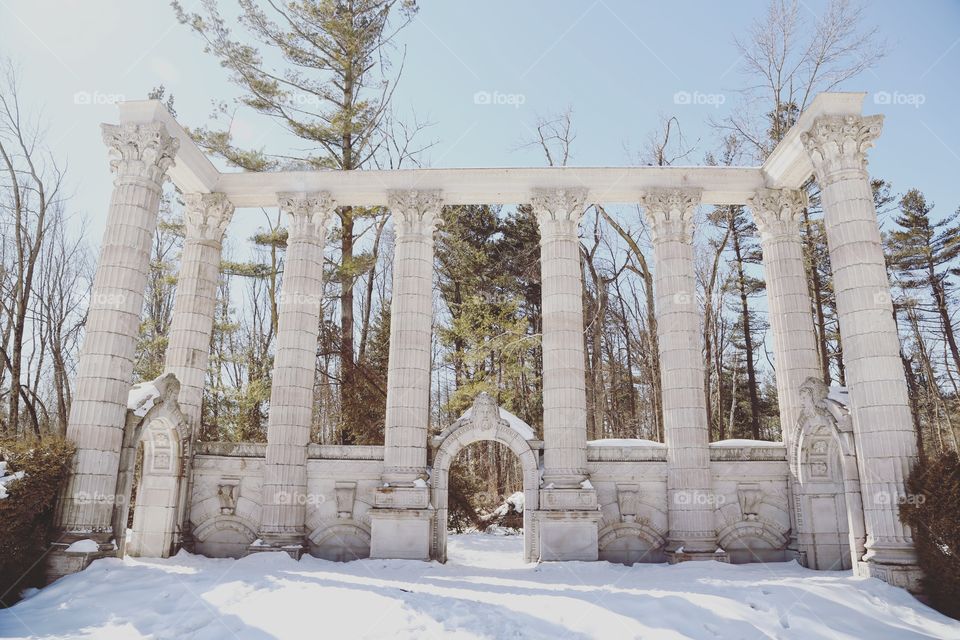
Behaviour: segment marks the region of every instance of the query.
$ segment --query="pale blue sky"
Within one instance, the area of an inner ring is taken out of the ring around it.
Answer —
[[[395,99],[401,114],[413,111],[437,124],[427,134],[440,142],[429,154],[430,167],[543,165],[538,150],[517,149],[537,117],[573,107],[577,135],[573,165],[623,165],[631,161],[624,147],[640,148],[661,113],[678,115],[689,138],[702,141],[691,163],[699,163],[716,141],[706,122],[709,115],[721,116],[735,101],[733,90],[744,84],[732,38],[766,9],[766,1],[737,2],[505,1],[464,2],[421,0],[421,13],[401,37],[407,49],[406,69]],[[24,100],[44,108],[51,145],[69,160],[74,207],[89,217],[89,240],[98,244],[109,197],[110,175],[98,123],[116,121],[116,108],[108,104],[76,104],[74,96],[82,91],[96,103],[118,96],[140,100],[150,88],[163,82],[175,96],[180,122],[193,127],[206,121],[212,99],[229,99],[237,94],[216,62],[203,52],[198,38],[176,22],[167,2],[159,0],[0,0],[0,53],[13,57],[23,70]],[[884,132],[871,156],[871,172],[892,181],[897,192],[917,185],[935,202],[941,215],[960,206],[960,127],[957,123],[960,70],[960,2],[948,0],[907,2],[886,0],[869,2],[869,15],[892,45],[888,57],[845,89],[869,91],[865,111],[886,113]],[[284,143],[262,118],[247,113],[239,123],[241,140],[272,146]],[[672,97],[678,91],[725,94],[728,100],[721,106],[676,106]],[[923,105],[874,105],[873,93],[881,91],[923,95]],[[478,91],[522,95],[522,105],[476,105],[473,96]],[[822,11],[824,1],[805,0],[804,11]]]

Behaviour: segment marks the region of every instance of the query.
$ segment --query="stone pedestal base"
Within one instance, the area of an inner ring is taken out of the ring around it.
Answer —
[[[874,577],[895,586],[903,588],[914,594],[922,593],[921,581],[923,574],[920,568],[915,565],[891,564],[883,564],[870,561],[859,561],[855,567],[855,575],[862,577]]]
[[[539,555],[538,561],[598,561],[598,541],[599,523],[602,518],[600,511],[535,511],[534,515]]]
[[[299,560],[304,555],[305,551],[304,545],[299,543],[289,544],[271,544],[260,541],[260,544],[252,544],[247,547],[248,553],[277,552],[285,553],[295,560]]]
[[[384,559],[405,559],[430,561],[430,546],[435,510],[431,508],[423,509],[400,509],[376,508],[369,511],[371,532],[370,557]]]
[[[719,552],[675,552],[666,554],[667,560],[669,564],[676,564],[691,561],[715,561],[729,563],[729,557],[727,553]]]
[[[44,560],[45,564],[44,575],[45,583],[49,584],[64,576],[79,572],[85,569],[95,560],[108,557],[116,557],[118,548],[112,543],[100,543],[96,552],[67,552],[69,543],[53,543]]]

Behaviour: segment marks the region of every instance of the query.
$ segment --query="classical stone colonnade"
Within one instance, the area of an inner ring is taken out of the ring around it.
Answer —
[[[117,553],[118,504],[130,496],[124,479],[133,434],[162,432],[179,419],[188,433],[179,449],[179,483],[175,503],[160,512],[178,514],[163,555],[182,545],[214,556],[273,550],[331,557],[444,558],[437,527],[445,527],[445,473],[429,466],[428,448],[433,237],[443,204],[530,202],[540,226],[543,309],[543,443],[500,425],[463,433],[462,439],[486,437],[508,443],[524,460],[542,460],[542,477],[526,479],[537,499],[527,513],[528,559],[639,561],[714,559],[738,561],[798,558],[817,568],[846,567],[913,589],[918,576],[910,530],[899,522],[896,509],[916,451],[879,233],[866,166],[866,152],[880,133],[882,116],[861,116],[862,93],[819,95],[762,167],[673,167],[414,170],[410,171],[219,173],[158,102],[123,103],[119,125],[104,125],[104,139],[114,154],[114,184],[67,433],[78,447],[73,474],[58,508],[59,537],[50,556],[51,577],[78,570],[93,558]],[[587,443],[578,222],[589,202],[640,203],[653,236],[665,445]],[[331,215],[339,205],[388,206],[396,228],[385,447],[338,447],[310,444],[316,342],[319,328],[324,246]],[[709,443],[692,239],[695,213],[700,204],[747,204],[761,232],[784,443]],[[287,214],[289,237],[281,294],[267,445],[196,443],[223,236],[235,210],[255,206],[278,206]],[[184,195],[186,235],[165,370],[180,384],[176,392],[156,390],[157,406],[130,416],[133,357],[162,185],[168,176]],[[801,187],[812,174],[821,187],[849,389],[849,403],[836,402],[820,382],[798,220],[806,203]],[[98,542],[98,553],[68,551],[68,544],[83,538]],[[144,511],[143,526],[169,529]]]

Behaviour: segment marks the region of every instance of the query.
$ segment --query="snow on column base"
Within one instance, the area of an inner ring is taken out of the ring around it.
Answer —
[[[598,561],[599,546],[598,542],[599,524],[603,516],[598,510],[586,511],[541,510],[533,512],[534,527],[539,555],[539,561]]]
[[[371,540],[370,547],[370,558],[389,559],[430,560],[430,546],[435,515],[434,508],[417,509],[389,508],[376,508],[369,511]]]
[[[703,551],[697,552],[687,552],[681,548],[681,550],[665,554],[669,564],[675,564],[692,561],[715,561],[729,563],[730,561],[728,554],[719,549],[712,552]]]

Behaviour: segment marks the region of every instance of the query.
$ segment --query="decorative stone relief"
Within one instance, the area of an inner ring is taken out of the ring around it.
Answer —
[[[694,227],[694,216],[701,199],[701,191],[692,189],[676,189],[658,190],[648,190],[639,200],[650,225],[651,235],[654,242],[674,241],[687,243],[691,241]]]
[[[638,513],[640,508],[640,500],[642,495],[637,484],[617,484],[617,499],[622,522],[627,523],[631,523],[636,522]]]
[[[187,233],[187,241],[192,239],[216,242],[221,242],[226,229],[232,218],[235,208],[224,193],[191,193],[183,196],[185,207],[184,220]]]
[[[224,515],[234,515],[236,510],[236,505],[239,494],[239,479],[233,479],[229,480],[224,480],[218,487],[217,495],[220,505],[220,513]]]
[[[770,239],[780,237],[799,238],[799,224],[804,210],[808,204],[808,199],[806,193],[800,190],[778,189],[763,189],[757,191],[755,195],[748,200],[748,205],[751,210],[758,229],[763,239]]]
[[[818,182],[823,186],[842,177],[845,172],[865,172],[867,164],[866,152],[872,147],[874,142],[881,132],[883,123],[883,115],[860,116],[856,115],[844,116],[821,116],[815,120],[810,130],[801,134],[800,138],[812,161]]]
[[[337,512],[337,517],[341,519],[346,519],[351,518],[353,511],[357,482],[335,482],[335,496]]]
[[[432,238],[433,233],[441,222],[442,196],[440,190],[393,190],[388,192],[388,208],[392,211],[397,236],[419,235]]]
[[[180,140],[169,135],[164,124],[160,122],[142,124],[128,123],[119,125],[101,124],[103,141],[118,157],[111,160],[110,165],[117,177],[117,181],[127,178],[144,178],[158,187],[162,182],[168,169],[173,165],[180,144]]]
[[[751,483],[750,484],[742,483],[737,486],[737,492],[743,519],[747,521],[757,521],[759,517],[759,510],[764,498],[764,493],[760,485]]]

